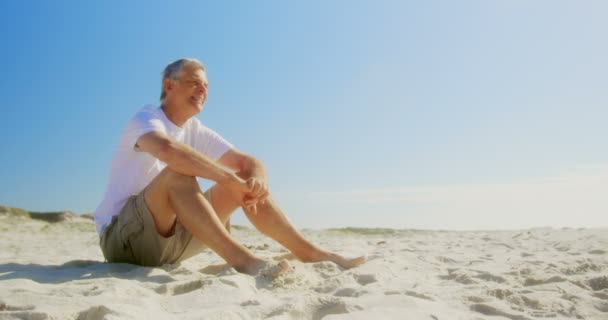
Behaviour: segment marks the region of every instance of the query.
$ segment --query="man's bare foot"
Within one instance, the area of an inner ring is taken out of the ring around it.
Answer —
[[[328,260],[333,262],[339,265],[344,268],[348,269],[356,267],[363,264],[367,262],[367,256],[361,256],[353,258],[346,258],[337,254],[330,254]]]
[[[333,262],[346,269],[348,269],[356,267],[367,262],[367,256],[361,256],[353,258],[346,258],[338,254],[332,253],[325,251],[319,251],[312,255],[304,258],[300,258],[301,262],[306,262],[313,263],[318,262],[329,261]]]
[[[272,262],[261,260],[259,262],[241,269],[240,267],[237,271],[248,274],[254,276],[261,275],[265,277],[275,278],[292,270],[290,265],[285,259],[276,264]]]

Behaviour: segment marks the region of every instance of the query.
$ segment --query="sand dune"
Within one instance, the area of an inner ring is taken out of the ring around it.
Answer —
[[[365,229],[303,230],[306,235],[325,247],[351,255],[367,253],[370,261],[357,269],[345,270],[330,262],[306,264],[296,260],[277,244],[253,230],[235,227],[234,236],[261,256],[274,259],[288,259],[295,268],[294,272],[272,280],[262,277],[252,277],[237,273],[212,252],[206,251],[179,265],[148,268],[125,264],[104,264],[92,220],[76,217],[57,223],[34,220],[24,215],[0,215],[0,319],[431,319],[608,319],[608,229],[537,229],[513,231],[483,231],[469,232]]]

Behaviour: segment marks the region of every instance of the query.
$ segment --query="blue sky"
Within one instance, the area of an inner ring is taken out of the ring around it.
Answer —
[[[3,114],[0,135],[4,140],[0,162],[0,204],[35,210],[70,210],[81,213],[94,211],[103,194],[112,154],[122,130],[131,116],[145,104],[159,103],[160,73],[166,64],[180,57],[197,57],[207,65],[211,96],[199,118],[241,149],[262,159],[269,169],[271,191],[297,226],[311,228],[352,226],[371,227],[460,229],[583,226],[608,226],[608,201],[603,198],[608,186],[608,152],[606,145],[608,110],[608,45],[605,40],[607,3],[603,1],[222,1],[106,1],[94,4],[83,1],[1,1],[0,18]],[[247,224],[240,211],[233,222]]]

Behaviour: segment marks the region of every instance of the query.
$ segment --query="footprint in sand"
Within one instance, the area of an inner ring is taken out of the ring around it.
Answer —
[[[184,294],[200,289],[208,283],[208,281],[202,280],[191,280],[182,282],[175,283],[163,284],[156,288],[154,292],[161,294],[167,294],[172,296]]]
[[[501,316],[513,320],[533,320],[529,318],[522,315],[512,314],[494,307],[487,304],[483,304],[474,304],[470,306],[470,310],[489,316]]]
[[[437,255],[436,260],[443,263],[452,264],[454,264],[459,263],[455,260],[447,257],[442,256],[438,256]]]
[[[596,297],[596,298],[604,300],[608,300],[608,293],[598,292],[596,292],[591,295],[595,297]]]
[[[401,294],[401,292],[396,290],[388,290],[390,291],[385,291],[384,294],[387,295],[397,295]]]
[[[576,266],[572,266],[567,268],[563,268],[561,269],[561,273],[565,275],[571,275],[582,274],[586,273],[590,270],[595,271],[600,271],[600,268],[594,264],[590,263],[581,263],[583,264],[579,264]]]
[[[483,297],[477,296],[469,296],[465,298],[467,299],[465,300],[475,303],[484,303],[489,301],[488,299]]]
[[[498,299],[503,300],[508,297],[514,294],[513,293],[511,290],[505,289],[492,289],[487,291],[487,294],[490,296],[496,297]]]
[[[2,312],[2,319],[20,319],[37,320],[41,320],[52,319],[49,315],[49,314],[41,312],[19,311],[15,311],[13,312]]]
[[[348,273],[343,273],[338,276],[330,277],[327,278],[319,277],[318,281],[313,289],[315,291],[319,293],[328,293],[333,292],[338,289],[349,286],[353,281],[352,277],[355,276],[350,272],[346,272]],[[318,276],[316,274],[315,278]]]
[[[582,299],[578,296],[571,294],[562,294],[560,297],[561,299],[566,300],[571,302],[576,303]]]
[[[498,283],[502,283],[506,282],[506,279],[502,277],[491,274],[489,273],[483,272],[473,277],[487,281],[497,282]]]
[[[511,303],[521,307],[532,308],[530,309],[540,310],[545,308],[545,305],[539,300],[531,297],[524,294],[515,294],[506,299]]]
[[[356,288],[343,288],[339,290],[334,294],[334,295],[338,297],[358,297],[368,293],[370,292],[365,290],[360,290]]]
[[[376,275],[372,274],[355,274],[353,275],[355,279],[360,285],[364,286],[378,281]]]
[[[598,302],[593,304],[594,307],[599,311],[604,312],[608,312],[608,303],[601,301],[603,302]]]
[[[240,304],[240,305],[244,307],[249,306],[258,306],[262,304],[257,300],[247,300]]]
[[[215,275],[225,271],[231,268],[231,266],[227,264],[220,264],[216,265],[210,265],[198,271],[201,273],[212,275]]]
[[[312,264],[313,269],[323,278],[326,279],[339,275],[341,272],[336,264],[332,262],[320,262]]]
[[[439,278],[443,280],[450,280],[463,284],[468,285],[477,283],[476,281],[471,278],[470,272],[464,270],[458,269],[448,269],[448,275],[440,275]]]
[[[98,320],[105,319],[107,314],[108,315],[116,315],[116,312],[102,305],[98,306],[91,307],[78,313],[76,319],[81,320]]]
[[[328,315],[333,314],[342,314],[349,313],[346,303],[340,299],[336,298],[319,298],[317,302],[310,306],[313,308],[313,319],[321,319]]]
[[[568,281],[567,279],[559,276],[554,276],[552,277],[547,279],[543,279],[527,278],[525,279],[524,286],[531,286],[547,284],[549,283],[562,282]]]
[[[165,270],[169,275],[176,276],[176,275],[183,276],[187,276],[192,275],[195,273],[194,272],[186,268],[174,265],[165,265],[161,267],[161,268]]]
[[[3,311],[23,311],[34,310],[35,308],[36,307],[32,305],[28,305],[18,306],[8,305],[5,303],[0,301],[0,312]]]
[[[219,281],[224,284],[231,286],[238,289],[241,288],[241,285],[238,283],[232,280],[223,278],[220,278]]]
[[[472,260],[466,265],[470,266],[474,264],[477,264],[484,263],[487,261],[481,260]]]
[[[304,315],[311,315],[312,320],[319,320],[331,314],[344,314],[353,311],[361,310],[363,308],[356,306],[348,306],[344,301],[339,298],[333,297],[315,297],[317,298],[308,299],[297,304],[289,304],[283,305],[270,312],[262,317],[267,318],[277,317],[281,319]]]
[[[436,301],[434,300],[436,299],[431,296],[413,291],[406,291],[404,294],[408,296],[431,301]]]
[[[592,278],[586,281],[589,286],[595,291],[599,291],[608,288],[608,276],[600,276],[602,277],[598,277]]]
[[[507,244],[503,243],[493,243],[493,245],[506,247],[507,248],[511,250],[514,250],[515,248]]]

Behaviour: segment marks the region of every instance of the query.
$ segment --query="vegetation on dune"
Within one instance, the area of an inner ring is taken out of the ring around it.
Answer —
[[[30,217],[30,213],[27,211],[19,208],[15,208],[3,206],[0,206],[0,215],[20,216],[25,217]]]
[[[70,211],[62,211],[40,212],[31,212],[20,208],[16,208],[5,206],[0,206],[0,216],[21,217],[25,218],[29,218],[51,222],[59,222],[79,217],[86,218],[92,220],[93,216],[92,214],[78,215]]]
[[[364,228],[348,227],[343,228],[333,228],[327,229],[327,231],[341,233],[348,233],[366,235],[383,235],[400,233],[400,230],[385,228]]]

